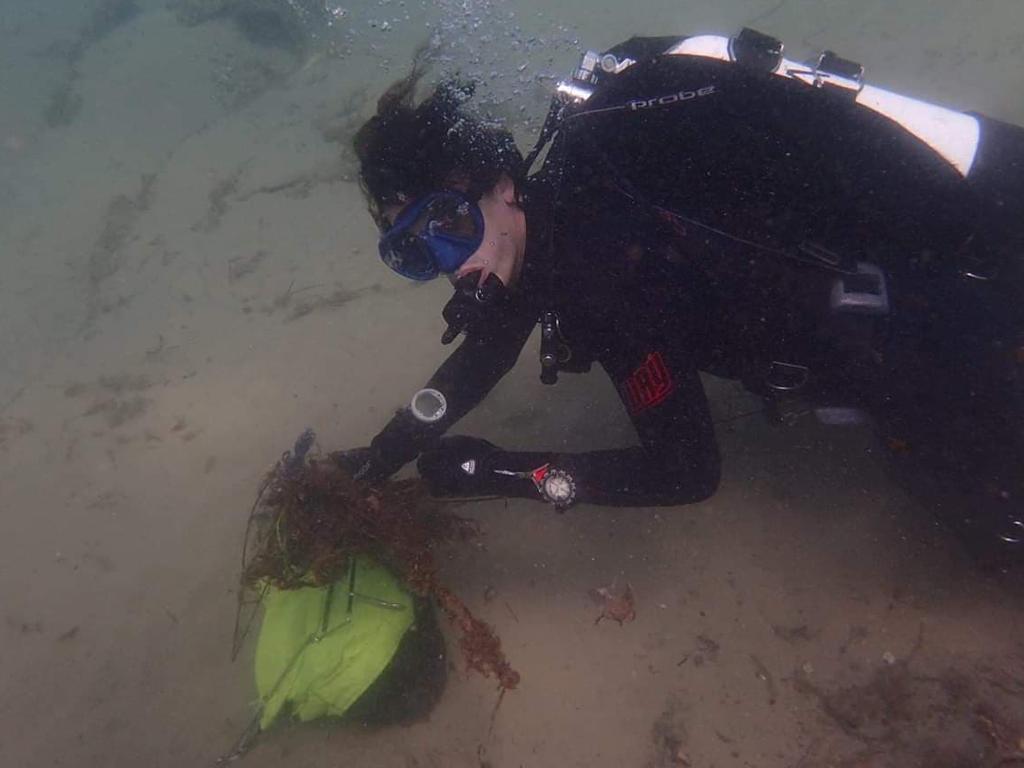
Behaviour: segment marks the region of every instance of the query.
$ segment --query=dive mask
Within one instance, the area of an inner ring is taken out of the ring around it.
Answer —
[[[423,281],[432,279],[443,273],[448,274],[455,272],[482,244],[484,229],[483,215],[476,201],[457,191],[442,191],[428,194],[407,205],[396,218],[393,225],[382,234],[379,243],[379,253],[385,264],[401,275],[414,280]]]

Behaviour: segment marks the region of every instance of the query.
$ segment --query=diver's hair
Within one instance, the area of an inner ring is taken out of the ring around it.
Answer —
[[[423,194],[458,182],[464,184],[471,195],[483,194],[493,188],[503,174],[507,174],[519,185],[523,159],[510,132],[485,121],[465,108],[475,89],[471,82],[453,78],[444,79],[422,103],[415,105],[415,91],[429,68],[429,50],[422,46],[416,53],[410,74],[392,85],[379,99],[376,114],[360,127],[354,138],[354,148],[360,164],[359,179],[372,215],[380,223],[380,211],[386,206],[403,203]]]

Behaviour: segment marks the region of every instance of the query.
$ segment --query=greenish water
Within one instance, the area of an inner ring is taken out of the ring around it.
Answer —
[[[261,476],[305,426],[316,426],[324,450],[365,444],[438,365],[446,285],[409,286],[381,266],[347,142],[386,86],[406,71],[416,45],[433,40],[441,68],[478,79],[482,104],[530,145],[554,84],[587,48],[600,49],[635,34],[731,33],[747,24],[780,37],[798,61],[828,48],[864,63],[871,83],[946,105],[1024,123],[1024,6],[1014,2],[758,0],[707,2],[335,2],[196,3],[5,0],[0,13],[0,498],[6,533],[0,546],[0,764],[11,766],[207,765],[227,751],[252,716],[251,657],[229,661],[239,547],[246,514]],[[523,501],[479,503],[470,510],[486,531],[486,544],[445,556],[445,576],[497,631],[524,681],[496,710],[493,685],[456,667],[429,721],[388,729],[293,727],[267,734],[244,760],[250,766],[698,766],[953,765],[963,754],[1012,755],[1021,736],[1024,688],[1019,583],[982,574],[888,479],[870,436],[804,425],[782,432],[742,419],[718,435],[728,464],[722,489],[710,502],[679,510],[582,508],[562,517]],[[514,448],[616,446],[633,439],[612,387],[597,374],[543,389],[528,358],[460,428]],[[636,623],[596,625],[590,589],[629,582],[638,599]],[[725,419],[747,404],[729,385],[708,382],[713,410]]]

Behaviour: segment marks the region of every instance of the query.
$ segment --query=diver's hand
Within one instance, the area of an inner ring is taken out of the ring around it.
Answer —
[[[499,448],[486,440],[465,436],[454,436],[441,439],[436,448],[422,453],[417,464],[420,475],[427,483],[432,493],[437,496],[460,496],[503,495],[490,484],[489,459],[499,452]]]
[[[376,456],[376,452],[369,446],[332,452],[329,456],[331,460],[348,473],[356,480],[368,482],[376,482],[388,478],[392,473],[382,466]]]
[[[509,453],[483,439],[465,436],[454,436],[441,439],[435,448],[421,454],[417,465],[421,476],[435,496],[456,497],[490,496],[540,498],[535,485],[530,478],[530,471],[537,464],[547,460],[539,454]]]

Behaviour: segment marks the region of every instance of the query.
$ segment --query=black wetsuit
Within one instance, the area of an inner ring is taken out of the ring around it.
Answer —
[[[1019,510],[1017,482],[1022,451],[1022,330],[1024,326],[1024,130],[982,117],[978,154],[967,177],[923,141],[895,121],[855,104],[849,93],[809,85],[705,56],[655,55],[668,46],[665,40],[635,39],[614,50],[638,62],[605,82],[584,106],[565,120],[541,171],[527,183],[524,198],[529,242],[522,282],[502,307],[468,329],[466,337],[428,384],[446,395],[449,410],[440,422],[427,426],[401,411],[372,443],[375,462],[391,470],[417,457],[483,397],[513,365],[542,312],[553,311],[570,357],[562,370],[584,370],[596,361],[612,379],[641,439],[635,448],[567,454],[494,452],[488,466],[523,472],[548,462],[574,475],[578,501],[605,504],[682,504],[707,498],[718,486],[719,457],[699,370],[739,380],[776,402],[789,391],[813,403],[862,407],[881,421],[888,437],[936,459],[981,427],[985,435],[947,463],[967,476],[985,464],[986,479]],[[885,272],[890,310],[883,315],[836,311],[829,301],[838,279],[857,271],[857,262],[871,263]],[[527,481],[490,476],[496,492],[536,495]],[[994,439],[1011,460],[994,459],[982,446]]]

